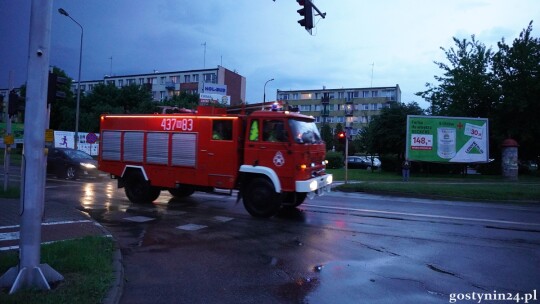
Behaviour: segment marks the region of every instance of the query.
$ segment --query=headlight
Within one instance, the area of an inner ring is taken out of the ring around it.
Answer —
[[[333,175],[329,174],[328,176],[327,174],[326,180],[327,184],[331,184],[333,181]]]
[[[313,180],[309,185],[311,191],[313,191],[317,190],[318,186],[318,182],[315,180]]]
[[[81,167],[82,166],[88,169],[94,169],[97,167],[93,164],[89,163],[81,163]]]

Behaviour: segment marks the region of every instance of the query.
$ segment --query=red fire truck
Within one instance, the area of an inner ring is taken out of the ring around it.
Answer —
[[[248,115],[240,114],[227,114],[224,108],[201,107],[191,113],[124,115],[101,115],[101,140],[98,164],[100,170],[109,173],[113,179],[117,179],[119,188],[124,188],[127,198],[134,203],[149,203],[158,198],[161,190],[168,190],[174,197],[186,197],[197,191],[211,192],[238,189],[238,200],[242,199],[246,210],[254,217],[269,217],[275,215],[282,206],[298,207],[309,196],[319,195],[330,190],[332,175],[326,173],[325,146],[312,117],[289,111],[256,111]]]

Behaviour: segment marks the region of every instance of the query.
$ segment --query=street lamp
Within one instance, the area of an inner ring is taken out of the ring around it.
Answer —
[[[80,95],[81,87],[80,89],[81,71],[82,56],[83,40],[83,35],[84,31],[82,26],[74,19],[62,8],[59,8],[58,11],[61,14],[68,17],[73,21],[81,28],[80,47],[79,65],[78,74],[77,94],[76,105],[76,109],[75,132],[75,137],[74,148],[78,150],[78,145],[79,137],[78,139],[79,119],[79,111],[80,99]]]
[[[264,110],[265,102],[266,95],[265,91],[267,83],[274,80],[274,78],[270,79],[265,82],[264,88],[263,101],[263,108]]]

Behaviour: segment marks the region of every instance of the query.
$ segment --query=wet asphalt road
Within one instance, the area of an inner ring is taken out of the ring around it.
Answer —
[[[515,204],[455,202],[341,193],[336,192],[307,202],[298,209],[281,213],[272,219],[257,219],[250,217],[235,197],[197,193],[188,199],[175,200],[165,190],[153,205],[132,205],[113,181],[67,181],[47,180],[46,200],[63,201],[67,206],[83,209],[110,231],[121,247],[125,269],[125,285],[121,303],[447,303],[459,294],[486,293],[527,294],[540,289],[540,206],[527,204]]]

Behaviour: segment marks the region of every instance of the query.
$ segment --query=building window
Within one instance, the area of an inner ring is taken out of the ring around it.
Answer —
[[[134,85],[136,83],[136,79],[128,79],[127,82],[128,85]]]
[[[170,76],[170,80],[171,82],[176,84],[177,82],[178,84],[178,76]]]
[[[280,94],[279,97],[281,100],[287,100],[289,99],[289,95],[287,94]]]
[[[109,85],[115,85],[115,80],[108,80],[107,83]]]
[[[344,99],[344,92],[338,92],[338,98],[340,99]]]
[[[300,99],[304,100],[307,99],[312,99],[312,94],[310,93],[302,93]]]
[[[321,105],[317,105],[313,106],[315,107],[314,111],[321,111],[322,109]]]
[[[378,97],[378,91],[372,91],[372,97]]]
[[[193,74],[193,82],[199,82],[199,74]]]
[[[124,82],[121,78],[119,81],[118,79],[118,85],[119,87],[123,87],[124,86]]]
[[[293,93],[293,95],[292,99],[294,100],[298,100],[298,93]]]
[[[148,77],[147,79],[147,83],[152,84],[156,84],[156,82],[157,78],[155,77]]]
[[[369,104],[363,104],[362,107],[363,110],[369,110]]]
[[[369,91],[363,91],[363,98],[368,98],[369,96]]]
[[[139,78],[139,84],[142,85],[145,83],[144,80],[144,78]]]
[[[166,80],[166,77],[160,77],[160,84],[163,84],[161,85],[165,84]]]
[[[217,78],[216,74],[212,73],[207,73],[203,75],[205,84],[206,83],[216,83]]]
[[[89,84],[89,90],[92,91],[94,87],[94,85],[93,84]]]
[[[359,91],[354,91],[354,98],[359,98]]]
[[[379,110],[383,108],[383,104],[379,103],[378,105],[377,103],[377,109]]]
[[[319,95],[321,95],[319,93],[315,93],[315,99],[319,99]]]
[[[371,110],[377,110],[377,104],[376,103],[372,103],[370,107]]]
[[[184,75],[184,82],[187,83],[191,82],[190,79],[190,75]]]

